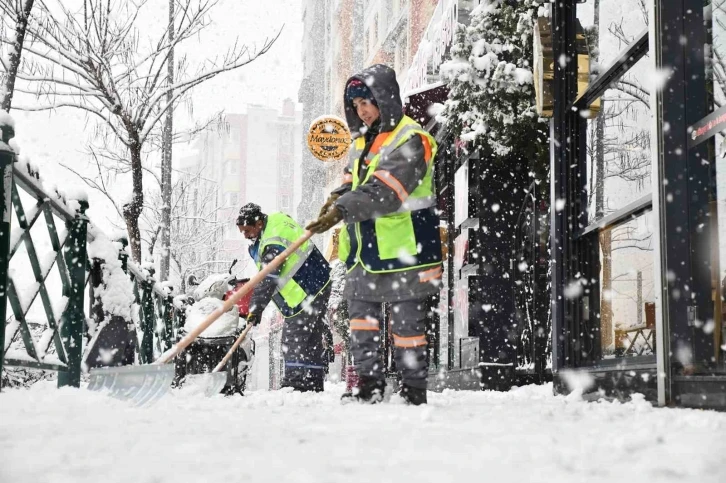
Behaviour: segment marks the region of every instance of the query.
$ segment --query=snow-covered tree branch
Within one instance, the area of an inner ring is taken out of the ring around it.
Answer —
[[[170,232],[171,236],[169,250],[173,270],[183,286],[191,273],[201,279],[207,275],[207,270],[201,269],[206,262],[217,262],[221,246],[220,242],[224,225],[226,221],[220,217],[220,209],[216,184],[210,182],[203,175],[205,169],[201,168],[193,172],[177,172],[171,191],[172,196],[170,210]],[[147,197],[145,208],[141,219],[142,235],[149,249],[150,254],[156,256],[162,249],[158,246],[163,219],[160,183]]]
[[[0,109],[9,112],[12,104],[16,79],[21,65],[23,48],[31,13],[35,0],[0,0],[0,10],[3,20],[0,32],[12,30],[11,36],[4,38],[3,44],[8,48],[7,57],[2,50],[6,49],[0,49],[0,66],[2,70],[0,76]]]
[[[74,10],[67,2],[36,0],[36,18],[27,24],[27,34],[31,42],[25,49],[25,59],[17,73],[22,82],[17,109],[40,110],[67,107],[82,110],[96,117],[104,128],[98,130],[103,151],[125,161],[115,174],[131,175],[132,194],[120,207],[128,232],[133,259],[138,262],[141,258],[141,238],[139,220],[144,208],[144,161],[149,152],[148,146],[157,134],[165,114],[196,86],[218,75],[243,67],[269,51],[278,36],[264,40],[259,48],[253,49],[239,40],[228,48],[222,47],[222,54],[193,66],[183,56],[175,61],[176,73],[173,83],[168,81],[167,72],[172,50],[210,26],[210,11],[217,4],[217,0],[177,0],[170,23],[155,33],[141,26],[140,21],[148,11],[150,1],[135,2],[100,0],[84,0],[81,8]],[[14,38],[2,37],[3,44],[13,44]],[[175,35],[167,35],[171,25]]]
[[[485,158],[502,159],[512,155],[543,165],[547,163],[547,123],[536,114],[532,66],[533,50],[532,42],[533,28],[539,4],[532,0],[527,0],[515,3],[498,0],[486,0],[471,13],[471,24],[466,27],[460,26],[451,53],[451,59],[442,65],[442,76],[449,81],[450,94],[441,117],[447,119],[455,134],[476,148],[483,148]]]

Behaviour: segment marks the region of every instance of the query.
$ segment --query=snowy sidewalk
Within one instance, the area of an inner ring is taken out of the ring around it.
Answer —
[[[462,392],[431,393],[428,407],[403,406],[397,397],[389,404],[373,406],[339,405],[341,386],[330,386],[330,391],[320,395],[279,392],[259,392],[235,398],[167,397],[151,408],[135,409],[110,398],[83,390],[56,389],[52,383],[40,383],[29,390],[8,390],[0,394],[0,483],[77,482],[172,483],[195,482],[376,482],[547,482],[726,482],[726,414],[685,409],[656,409],[645,403],[587,403],[571,398],[551,396],[551,386],[521,388],[508,393]]]

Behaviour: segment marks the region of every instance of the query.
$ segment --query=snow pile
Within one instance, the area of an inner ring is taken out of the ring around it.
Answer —
[[[94,240],[87,246],[89,258],[103,259],[102,270],[102,284],[97,291],[103,305],[104,313],[122,317],[126,320],[131,320],[132,307],[135,303],[135,299],[132,281],[123,270],[121,261],[119,259],[120,243],[110,241],[105,235],[97,231]]]
[[[200,300],[193,305],[187,308],[186,315],[186,321],[184,327],[187,333],[191,332],[205,320],[208,315],[222,307],[224,303],[222,300],[208,297]],[[233,335],[239,324],[239,316],[237,308],[233,307],[230,311],[222,315],[209,327],[201,333],[201,337],[220,337]]]
[[[173,297],[173,304],[176,309],[184,309],[187,305],[189,300],[189,296],[186,294],[180,294]]]
[[[142,261],[138,266],[143,276],[149,278],[147,277],[152,277],[156,270],[155,265],[153,261]]]
[[[435,117],[439,115],[443,112],[445,106],[443,104],[439,103],[431,103],[427,108],[427,114],[432,117]]]
[[[161,291],[168,296],[174,296],[176,293],[176,288],[174,282],[170,281],[163,281],[156,284],[160,291]]]
[[[86,190],[75,187],[67,187],[63,192],[63,193],[67,199],[78,201],[88,201],[88,194]],[[56,187],[56,191],[58,191]]]
[[[3,412],[0,427],[0,478],[2,482],[72,481],[76,483],[231,481],[278,482],[417,482],[483,481],[501,483],[571,483],[594,482],[682,483],[686,482],[715,483],[723,481],[726,413],[678,409],[657,409],[637,397],[630,403],[588,403],[552,395],[552,386],[530,386],[504,393],[446,391],[440,394],[430,393],[428,407],[409,407],[396,396],[389,403],[372,406],[339,404],[343,385],[327,385],[325,393],[249,392],[243,397],[205,397],[173,393],[149,408],[134,408],[98,393],[80,389],[56,389],[52,383],[39,382],[30,389],[8,390],[0,395]],[[78,452],[93,441],[93,451]]]
[[[559,372],[571,393],[568,396],[569,399],[576,399],[581,398],[584,393],[595,385],[595,379],[590,373],[582,371],[572,370],[564,370]]]

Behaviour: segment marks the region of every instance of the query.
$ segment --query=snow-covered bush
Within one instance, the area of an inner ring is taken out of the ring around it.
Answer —
[[[482,207],[480,215],[485,228],[476,235],[486,250],[480,284],[484,289],[476,296],[482,310],[477,313],[483,362],[514,363],[517,358],[514,347],[531,346],[531,335],[545,322],[546,314],[539,314],[541,318],[528,318],[527,307],[535,307],[533,295],[537,279],[533,278],[535,263],[547,253],[523,251],[528,240],[534,244],[538,238],[527,239],[532,220],[539,215],[547,194],[549,155],[548,122],[537,114],[533,71],[534,61],[533,30],[542,3],[534,0],[483,0],[481,5],[472,11],[469,25],[458,28],[450,59],[441,67],[442,77],[448,82],[449,96],[437,119],[446,122],[453,135],[465,143],[465,150],[480,152],[476,168]],[[516,254],[519,263],[526,268],[514,273],[511,267],[511,254]]]
[[[105,315],[119,316],[127,320],[132,320],[132,309],[135,305],[133,282],[123,270],[122,263],[119,259],[119,250],[122,244],[109,240],[101,231],[94,231],[95,239],[87,246],[89,258],[103,260],[101,267],[103,283],[96,290],[96,296],[100,298]]]
[[[516,2],[506,2],[502,0],[485,0],[471,14],[470,26],[460,26],[451,53],[451,59],[441,66],[442,77],[448,81],[450,92],[440,118],[447,121],[454,134],[473,148],[480,148],[485,159],[499,160],[515,158],[547,164],[547,121],[538,117],[535,107],[535,95],[533,79],[533,27],[537,17],[538,3],[534,0],[523,0]]]

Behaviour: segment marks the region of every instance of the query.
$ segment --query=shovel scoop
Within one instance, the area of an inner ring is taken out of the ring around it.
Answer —
[[[227,363],[239,346],[245,339],[252,325],[248,325],[242,332],[220,362],[216,365],[212,371],[208,373],[187,375],[184,379],[184,390],[197,393],[202,392],[208,397],[218,394],[224,387],[227,381],[227,373],[222,371]]]

